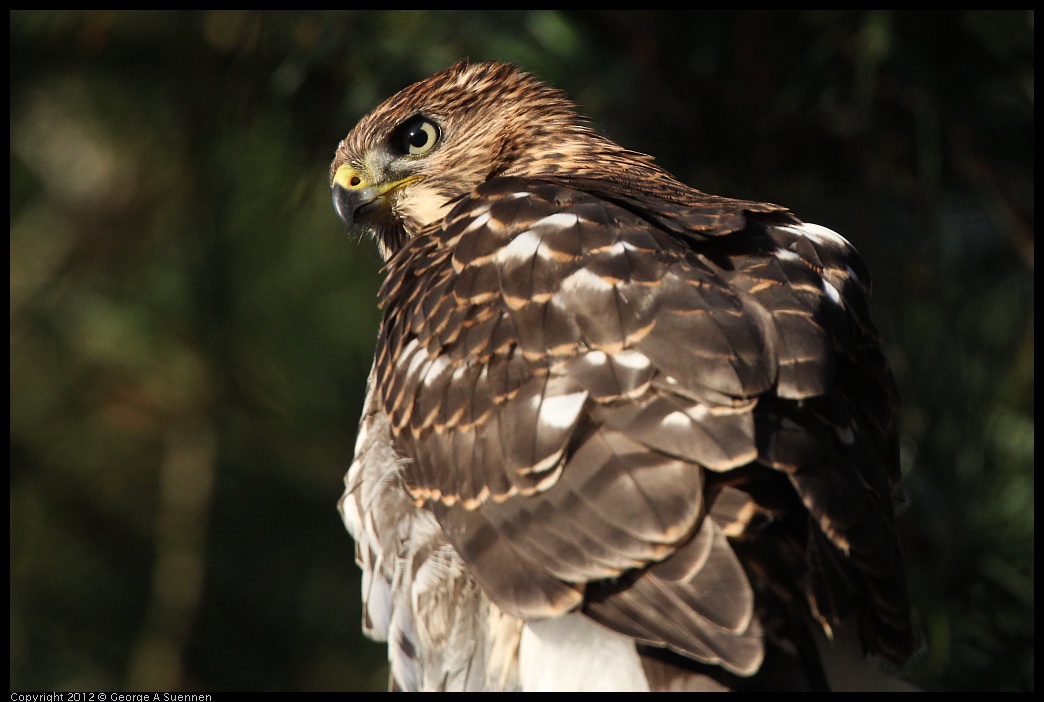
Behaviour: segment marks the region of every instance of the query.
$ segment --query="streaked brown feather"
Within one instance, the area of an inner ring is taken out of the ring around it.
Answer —
[[[636,639],[648,679],[659,687],[753,689],[826,687],[810,628],[826,631],[854,614],[868,651],[902,662],[913,648],[907,598],[891,503],[899,481],[895,387],[868,312],[869,275],[853,250],[838,235],[805,226],[781,206],[708,195],[681,184],[641,154],[625,150],[584,126],[560,93],[507,66],[461,64],[401,92],[364,119],[340,147],[333,167],[348,162],[362,169],[365,155],[404,119],[420,113],[443,123],[446,136],[423,179],[403,188],[394,205],[396,221],[375,230],[388,264],[380,296],[384,317],[374,369],[374,389],[400,460],[393,471],[414,505],[434,515],[449,546],[462,558],[480,593],[506,614],[524,619],[554,616],[575,610]]]
[[[835,431],[808,411],[778,399],[763,412],[756,403],[735,404],[781,383],[777,374],[789,370],[796,379],[781,381],[803,396],[830,386],[835,355],[814,315],[822,297],[801,281],[818,267],[764,253],[757,271],[775,270],[770,286],[747,269],[727,283],[729,272],[693,258],[643,223],[632,219],[626,232],[646,232],[642,254],[659,262],[660,283],[634,285],[630,260],[637,254],[608,231],[631,216],[610,203],[591,208],[586,195],[559,187],[554,200],[544,199],[548,186],[518,181],[510,192],[512,203],[525,203],[521,222],[500,221],[491,233],[474,221],[498,209],[482,189],[458,206],[454,216],[472,221],[429,232],[418,252],[419,268],[441,284],[420,286],[421,275],[395,275],[398,287],[382,293],[389,315],[385,331],[405,328],[394,321],[398,307],[424,306],[427,295],[452,294],[457,302],[450,318],[462,331],[427,338],[425,323],[409,327],[416,346],[391,338],[384,342],[407,350],[398,366],[415,369],[388,382],[386,400],[393,417],[430,415],[432,403],[443,403],[436,423],[444,432],[416,433],[405,439],[405,454],[428,455],[419,445],[425,442],[450,442],[466,406],[496,407],[497,421],[482,426],[484,448],[498,441],[503,452],[474,449],[464,461],[467,488],[462,495],[453,471],[407,470],[406,478],[418,495],[431,495],[449,504],[449,512],[479,500],[488,475],[500,473],[500,495],[507,480],[528,503],[517,524],[504,521],[497,501],[480,508],[496,515],[497,529],[522,535],[516,548],[539,555],[542,539],[552,551],[536,559],[545,574],[534,580],[539,590],[548,573],[567,583],[583,583],[597,578],[581,562],[583,549],[565,549],[565,535],[547,529],[554,512],[542,507],[543,493],[561,480],[555,463],[567,461],[566,475],[578,474],[584,446],[575,438],[580,405],[553,430],[537,421],[545,400],[595,388],[595,396],[622,398],[590,409],[592,421],[610,426],[645,446],[717,471],[735,468],[756,458],[789,474],[802,501],[838,548],[848,552],[870,586],[875,569],[892,572],[894,549],[881,550],[880,540],[891,522],[890,510],[882,513],[836,445]],[[413,358],[419,349],[472,360],[468,369],[454,376],[459,387],[431,397]],[[641,383],[621,383],[613,365],[581,363],[580,348],[609,359],[633,346],[650,363]],[[447,294],[441,275],[467,256],[441,242],[444,234],[459,231],[458,245],[480,236],[501,242],[501,248],[470,249],[479,262],[461,269],[476,274],[451,276]],[[509,397],[476,380],[486,362],[495,380],[494,359],[517,357],[524,358]],[[815,609],[831,612],[825,623],[848,612],[833,604],[820,606],[823,595],[799,578],[791,587]],[[482,270],[496,270],[500,294],[456,292],[458,284],[470,292]],[[554,214],[574,215],[573,207],[599,214],[599,222],[577,217],[559,228],[539,224]],[[510,326],[516,335],[493,349],[492,331]],[[563,255],[546,255],[542,236],[552,234]],[[510,586],[516,598],[531,574],[520,570]],[[550,376],[525,377],[543,367],[559,378],[549,387]],[[811,380],[798,380],[802,363],[810,364]],[[414,263],[400,252],[389,267]],[[531,514],[541,514],[540,528],[528,527]],[[525,246],[510,248],[520,235],[529,238]],[[455,532],[467,539],[466,517]],[[756,443],[753,417],[759,417],[760,439]],[[570,285],[572,275],[584,275],[582,284]],[[787,407],[787,413],[774,414],[771,407]],[[788,275],[785,264],[799,266]]]

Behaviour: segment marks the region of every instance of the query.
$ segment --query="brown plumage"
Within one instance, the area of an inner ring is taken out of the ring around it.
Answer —
[[[891,502],[899,486],[895,388],[867,310],[869,276],[851,245],[829,230],[802,222],[780,206],[707,195],[677,181],[645,155],[624,149],[591,130],[560,92],[507,64],[459,64],[401,91],[361,120],[339,147],[331,169],[335,206],[346,223],[372,232],[388,265],[380,297],[384,317],[356,454],[341,507],[364,571],[365,629],[388,643],[394,685],[404,689],[497,689],[625,686],[640,689],[818,689],[831,683],[829,638],[843,627],[856,628],[864,651],[900,665],[913,649],[906,588]],[[590,650],[567,643],[577,631],[589,632]]]

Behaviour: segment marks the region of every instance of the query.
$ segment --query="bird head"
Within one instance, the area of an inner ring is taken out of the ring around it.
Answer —
[[[330,170],[334,206],[343,222],[352,229],[362,228],[374,236],[386,261],[408,239],[449,212],[455,200],[483,182],[498,175],[540,175],[542,163],[550,170],[565,157],[597,164],[599,152],[618,147],[589,129],[564,94],[508,63],[459,63],[399,92],[363,117],[339,146]]]

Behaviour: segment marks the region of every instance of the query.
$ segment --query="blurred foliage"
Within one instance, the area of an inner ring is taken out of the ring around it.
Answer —
[[[1033,13],[1029,11],[472,12],[15,11],[11,18],[11,689],[349,690],[385,687],[384,650],[360,636],[358,569],[335,507],[350,458],[378,321],[379,260],[371,243],[347,237],[328,204],[328,164],[337,143],[360,116],[392,92],[463,57],[514,61],[568,91],[599,128],[628,147],[649,152],[683,180],[710,192],[785,203],[805,219],[834,227],[859,246],[875,276],[874,309],[906,403],[902,438],[909,502],[903,525],[918,619],[927,643],[909,676],[929,689],[1028,690],[1033,689]]]

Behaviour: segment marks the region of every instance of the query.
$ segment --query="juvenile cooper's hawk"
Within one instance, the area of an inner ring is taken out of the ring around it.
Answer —
[[[379,294],[384,316],[356,450],[340,507],[363,570],[364,630],[387,643],[394,689],[807,689],[878,683],[868,664],[850,665],[865,652],[900,665],[912,649],[909,603],[891,504],[900,479],[895,419],[897,393],[867,310],[869,275],[849,242],[827,228],[802,222],[781,206],[708,195],[681,183],[642,154],[627,150],[590,129],[563,94],[510,65],[460,63],[401,91],[363,118],[339,146],[331,169],[334,205],[345,224],[372,233],[386,262],[387,277]],[[843,670],[868,675],[853,684]]]

